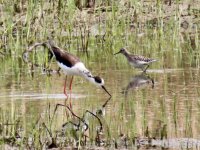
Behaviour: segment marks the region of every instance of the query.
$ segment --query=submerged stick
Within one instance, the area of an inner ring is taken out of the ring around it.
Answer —
[[[86,127],[84,130],[87,131],[88,127],[88,125],[85,121],[85,120],[78,116],[71,110],[69,106],[61,104],[56,104],[56,108],[55,107],[54,113],[52,119],[52,121],[55,115],[56,110],[57,110],[58,106],[60,106],[64,107],[68,109],[72,115],[73,116],[79,119],[79,123],[78,128],[80,127],[80,121],[84,123]]]
[[[98,121],[100,125],[100,133],[103,129],[103,125],[99,117],[92,112],[88,110],[86,110],[85,114],[88,112],[89,113],[95,117]]]
[[[28,61],[29,56],[28,53],[32,52],[34,49],[35,48],[39,46],[41,46],[45,47],[47,45],[45,43],[47,42],[43,42],[41,43],[36,43],[28,48],[28,49],[23,52],[22,55],[23,61],[27,63],[30,63],[29,59]]]
[[[22,53],[22,57],[24,62],[27,63],[31,64],[32,68],[34,67],[38,67],[41,65],[31,62],[29,59],[29,54],[34,51],[36,52],[39,50],[35,49],[40,46],[44,46],[42,47],[47,48],[50,55],[48,57],[48,63],[52,60],[53,56],[53,52],[52,54],[51,49],[49,46],[49,40],[44,42],[39,43],[35,43],[35,44],[29,47]],[[42,70],[50,74],[50,72],[52,72],[51,68],[50,70],[49,67],[51,65],[49,65]],[[58,73],[59,73],[59,70],[55,71]],[[45,64],[44,65],[45,67]]]

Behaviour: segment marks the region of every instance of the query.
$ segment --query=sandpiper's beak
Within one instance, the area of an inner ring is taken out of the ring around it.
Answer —
[[[121,53],[121,51],[118,52],[113,55],[115,55]]]
[[[106,92],[106,93],[110,95],[111,98],[112,96],[111,95],[103,85],[101,86]]]

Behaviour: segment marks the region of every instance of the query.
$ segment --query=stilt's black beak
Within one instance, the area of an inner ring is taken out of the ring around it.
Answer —
[[[113,55],[115,55],[121,53],[121,51],[118,52]]]
[[[112,96],[111,95],[103,85],[102,84],[102,88],[106,91],[106,93],[110,95],[111,98]]]

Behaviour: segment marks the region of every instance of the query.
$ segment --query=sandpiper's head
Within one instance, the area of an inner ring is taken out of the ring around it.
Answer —
[[[125,48],[121,48],[119,52],[115,53],[114,55],[121,53],[123,54],[127,52]]]

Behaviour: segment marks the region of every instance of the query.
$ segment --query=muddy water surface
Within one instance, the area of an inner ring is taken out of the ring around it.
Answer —
[[[199,70],[193,68],[167,69],[149,69],[146,74],[142,73],[141,71],[130,68],[126,69],[107,71],[103,71],[96,69],[91,70],[97,73],[104,77],[106,83],[106,87],[113,96],[106,106],[105,115],[105,121],[109,129],[110,134],[113,139],[117,139],[121,135],[125,135],[129,137],[138,137],[138,145],[149,145],[149,141],[144,139],[150,137],[159,140],[150,142],[150,144],[160,147],[168,147],[172,149],[186,145],[190,142],[189,146],[194,148],[199,146],[199,109],[199,89],[200,89],[198,76],[199,74]],[[18,116],[22,118],[27,127],[29,127],[31,121],[38,118],[38,116],[47,114],[47,107],[50,106],[52,113],[57,103],[64,103],[65,99],[65,95],[63,93],[64,75],[53,74],[49,76],[40,70],[42,69],[37,69],[32,73],[27,73],[27,70],[22,68],[17,76],[14,74],[6,72],[6,76],[1,76],[0,92],[1,109],[7,112],[8,117]],[[101,107],[109,97],[102,89],[99,89],[89,83],[85,80],[79,77],[75,77],[74,79],[71,98],[73,106],[74,112],[81,116],[86,109],[93,111]],[[58,127],[61,126],[65,119],[65,114],[62,110],[58,110],[56,121]],[[165,139],[164,141],[159,139]]]

